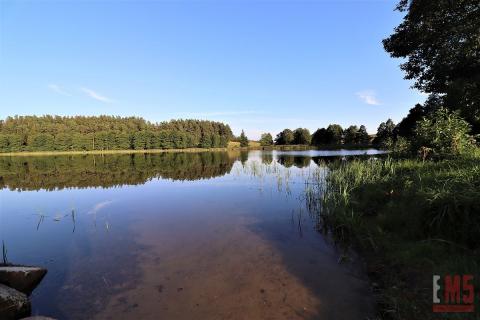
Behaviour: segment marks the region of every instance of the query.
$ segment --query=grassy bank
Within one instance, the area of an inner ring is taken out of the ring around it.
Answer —
[[[368,266],[368,271],[379,298],[380,317],[390,319],[440,319],[441,315],[432,313],[432,274],[474,274],[475,288],[479,288],[480,254],[480,158],[479,152],[471,156],[433,162],[416,160],[388,159],[367,161],[357,160],[329,165],[330,172],[327,176],[324,191],[322,217],[339,241],[352,244],[365,256]],[[478,319],[473,315],[450,315],[448,319]]]
[[[242,149],[260,149],[262,148],[259,142],[255,141],[249,141],[249,146],[247,147],[242,147]],[[229,141],[228,144],[228,148],[231,149],[240,149],[240,142],[236,141]]]

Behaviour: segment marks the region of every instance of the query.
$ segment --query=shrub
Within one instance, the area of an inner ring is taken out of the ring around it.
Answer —
[[[411,142],[407,139],[403,137],[399,136],[393,146],[393,152],[398,155],[402,156],[406,156],[410,154],[412,147]]]
[[[470,129],[470,125],[459,116],[458,112],[450,112],[444,108],[440,108],[425,117],[417,123],[415,131],[414,147],[416,151],[425,150],[431,150],[432,155],[442,157],[452,155],[458,155],[471,152],[475,147],[473,137],[469,135]]]

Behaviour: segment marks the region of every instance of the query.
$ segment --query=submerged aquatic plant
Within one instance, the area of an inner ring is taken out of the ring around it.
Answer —
[[[71,211],[72,222],[73,224],[73,228],[72,233],[74,233],[76,228],[75,210],[73,207]]]
[[[41,224],[43,223],[45,216],[44,214],[39,214],[39,218],[36,229],[38,231]]]
[[[8,253],[7,248],[5,244],[5,242],[6,241],[2,240],[2,258],[3,264],[8,264],[7,251]]]

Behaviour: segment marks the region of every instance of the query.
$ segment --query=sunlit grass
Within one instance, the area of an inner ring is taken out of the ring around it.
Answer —
[[[475,154],[467,157],[437,161],[422,161],[414,159],[397,159],[393,158],[343,161],[327,164],[328,174],[320,167],[315,186],[306,190],[307,203],[311,209],[317,211],[338,241],[352,244],[362,251],[373,269],[375,281],[381,282],[382,294],[378,297],[384,317],[396,319],[431,318],[431,291],[424,289],[430,287],[432,274],[463,273],[477,274],[480,269],[480,201],[480,157]]]

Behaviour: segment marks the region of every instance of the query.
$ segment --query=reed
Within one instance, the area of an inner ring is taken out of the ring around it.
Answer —
[[[472,155],[437,161],[424,161],[413,159],[399,159],[395,158],[342,161],[322,165],[312,177],[315,183],[306,189],[307,208],[316,211],[337,241],[355,246],[366,258],[375,282],[380,283],[379,301],[382,317],[394,319],[432,318],[430,292],[424,289],[431,286],[431,274],[468,273],[476,274],[480,268],[480,170],[480,157],[478,151]]]

